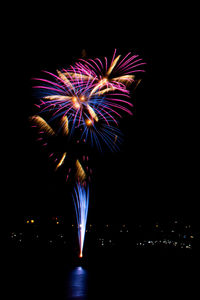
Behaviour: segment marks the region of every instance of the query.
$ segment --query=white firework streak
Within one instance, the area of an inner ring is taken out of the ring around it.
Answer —
[[[77,182],[75,189],[74,188],[75,196],[73,194],[73,199],[76,213],[76,217],[78,230],[78,234],[79,246],[80,251],[79,256],[82,257],[83,255],[83,249],[85,237],[86,228],[88,211],[89,201],[89,187],[86,188],[86,187],[78,183]]]

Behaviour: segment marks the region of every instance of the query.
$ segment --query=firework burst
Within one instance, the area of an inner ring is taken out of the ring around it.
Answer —
[[[106,56],[102,61],[98,58],[92,59],[79,59],[79,61],[69,68],[68,73],[70,76],[78,78],[78,76],[84,76],[85,79],[89,78],[96,83],[91,93],[95,93],[97,90],[101,90],[101,95],[111,91],[117,90],[127,94],[127,86],[135,81],[135,73],[144,71],[141,67],[146,63],[141,60],[138,55],[133,55],[129,52],[124,58],[120,55],[116,56],[116,48],[110,63]]]
[[[34,78],[43,83],[33,87],[38,88],[43,91],[43,96],[38,106],[41,114],[47,112],[51,114],[51,119],[67,116],[70,124],[72,124],[71,128],[71,132],[81,124],[87,126],[94,122],[98,122],[102,118],[109,126],[109,120],[114,121],[118,125],[117,119],[122,117],[121,111],[129,114],[133,114],[129,108],[133,106],[130,100],[130,96],[127,90],[123,89],[116,90],[116,88],[110,87],[103,89],[96,80],[96,76],[92,79],[88,76],[86,79],[86,75],[78,73],[73,73],[73,76],[65,70],[61,71],[57,71],[57,75],[47,72],[45,72],[53,78],[53,80],[42,79],[40,78]]]

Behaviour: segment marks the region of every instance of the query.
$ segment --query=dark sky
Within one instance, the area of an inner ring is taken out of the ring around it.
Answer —
[[[73,212],[69,188],[53,175],[45,157],[34,143],[29,129],[28,118],[34,112],[31,77],[38,76],[42,69],[53,71],[60,67],[66,66],[80,56],[83,48],[89,56],[111,56],[116,47],[119,53],[133,52],[138,54],[147,62],[146,71],[133,99],[136,105],[133,117],[123,120],[122,127],[125,137],[121,152],[102,156],[94,154],[92,158],[95,175],[91,189],[90,209],[89,213],[91,220],[117,221],[121,220],[130,221],[140,218],[163,217],[176,215],[198,220],[196,191],[197,181],[194,171],[196,161],[197,113],[195,109],[193,90],[196,52],[195,24],[187,21],[189,13],[186,7],[174,7],[169,2],[167,6],[127,6],[123,7],[121,3],[117,10],[108,9],[105,5],[88,9],[87,7],[53,7],[28,7],[24,10],[9,12],[8,17],[5,33],[5,53],[2,57],[4,68],[5,85],[4,112],[6,116],[2,146],[6,145],[6,152],[4,156],[6,185],[5,208],[6,215],[16,216],[50,214],[69,215]]]

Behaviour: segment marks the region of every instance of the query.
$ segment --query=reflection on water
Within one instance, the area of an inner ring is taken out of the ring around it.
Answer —
[[[79,266],[72,270],[69,274],[67,290],[67,299],[87,299],[88,287],[88,273],[86,270]]]

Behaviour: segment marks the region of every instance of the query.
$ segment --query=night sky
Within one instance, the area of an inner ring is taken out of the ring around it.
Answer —
[[[121,126],[124,137],[124,142],[119,153],[101,155],[94,153],[91,157],[94,171],[89,210],[89,219],[94,222],[134,222],[134,220],[175,216],[186,217],[198,222],[197,178],[194,171],[196,165],[197,113],[194,103],[197,99],[193,93],[196,47],[194,24],[186,22],[185,12],[168,4],[168,7],[142,7],[132,6],[121,7],[114,11],[103,6],[91,10],[66,7],[48,11],[43,7],[31,7],[24,10],[9,12],[6,29],[5,34],[5,52],[2,57],[4,66],[5,92],[3,103],[6,108],[2,111],[5,118],[3,126],[2,148],[6,149],[2,159],[5,166],[6,191],[3,202],[5,215],[16,219],[26,215],[63,215],[71,220],[73,211],[70,187],[66,185],[60,177],[54,174],[45,155],[34,141],[27,118],[34,113],[34,100],[31,77],[38,77],[43,69],[55,72],[56,68],[68,66],[80,57],[83,48],[89,57],[111,57],[116,47],[119,53],[125,54],[130,51],[142,57],[146,63],[146,73],[142,75],[142,80],[133,97],[134,107],[134,116],[123,119]]]

